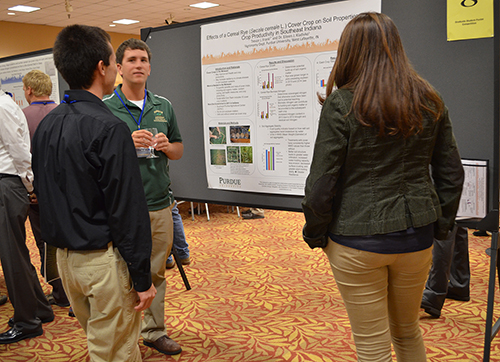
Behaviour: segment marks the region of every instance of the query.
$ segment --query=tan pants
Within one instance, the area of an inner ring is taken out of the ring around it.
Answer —
[[[142,361],[138,343],[140,328],[141,314],[133,309],[137,304],[137,294],[133,289],[133,285],[126,265],[117,248],[113,248],[111,241],[107,250],[83,251],[74,251],[63,249],[57,249],[57,262],[63,285],[70,301],[77,319],[87,335],[87,343],[91,362],[105,362]]]
[[[166,289],[165,272],[166,260],[170,254],[173,242],[173,226],[172,211],[173,205],[161,210],[149,212],[151,224],[152,239],[151,268],[152,281],[157,291],[157,293],[150,307],[144,311],[144,316],[141,333],[145,341],[153,342],[166,334],[166,329],[164,321],[165,315],[165,295]]]
[[[432,247],[418,252],[399,254],[381,254],[358,250],[337,244],[330,239],[325,251],[329,259],[335,279],[347,310],[357,351],[358,361],[362,362],[371,361],[383,362],[392,361],[391,352],[391,341],[394,347],[398,362],[426,362],[425,348],[419,326],[419,313],[423,290],[428,274],[432,258]]]

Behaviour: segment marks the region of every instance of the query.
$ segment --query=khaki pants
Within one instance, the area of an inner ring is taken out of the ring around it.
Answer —
[[[392,361],[391,352],[391,341],[394,347],[398,362],[426,362],[426,353],[419,325],[419,313],[423,290],[428,274],[432,258],[432,247],[422,251],[400,254],[381,254],[358,250],[337,244],[330,239],[325,251],[329,259],[336,282],[343,299],[348,314],[357,351],[358,361],[363,362],[369,361],[386,362]]]
[[[68,296],[77,319],[86,333],[89,353],[91,362],[122,362],[126,361],[135,362],[142,360],[138,344],[141,318],[141,314],[133,309],[137,304],[138,297],[135,291],[125,262],[119,252],[110,242],[107,250],[90,250],[79,251],[63,249],[57,249],[57,261],[64,288]]]
[[[161,337],[166,335],[165,316],[165,301],[166,283],[165,279],[166,261],[170,253],[173,242],[173,225],[172,212],[173,204],[168,207],[161,210],[149,212],[151,224],[152,239],[151,270],[152,282],[156,289],[157,293],[150,307],[144,311],[144,320],[143,318],[141,333],[145,341],[154,342]]]

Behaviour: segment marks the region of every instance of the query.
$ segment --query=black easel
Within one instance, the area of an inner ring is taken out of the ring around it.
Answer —
[[[191,288],[183,267],[179,257],[177,253],[177,251],[175,247],[172,247],[172,253],[175,261],[180,273],[185,286],[187,290],[190,290]]]
[[[485,339],[483,357],[483,362],[487,362],[490,360],[491,342],[494,339],[500,328],[500,320],[497,320],[493,326],[494,297],[495,293],[496,273],[499,272],[499,279],[500,277],[500,261],[498,257],[499,210],[492,210],[482,219],[476,220],[478,219],[457,220],[457,225],[465,227],[484,231],[488,231],[492,233],[491,239],[490,266],[488,288],[487,311],[485,331]]]

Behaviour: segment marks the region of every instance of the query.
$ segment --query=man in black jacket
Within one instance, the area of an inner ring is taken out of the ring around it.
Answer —
[[[53,50],[55,65],[70,87],[60,105],[42,120],[33,138],[33,168],[35,175],[35,189],[40,207],[42,235],[47,243],[57,247],[57,262],[64,288],[69,298],[75,314],[87,336],[90,359],[98,361],[142,361],[138,344],[142,310],[149,308],[157,289],[152,285],[150,269],[151,237],[148,212],[135,150],[126,125],[112,114],[102,101],[103,95],[112,92],[117,72],[115,57],[108,34],[99,28],[72,24],[58,34]]]

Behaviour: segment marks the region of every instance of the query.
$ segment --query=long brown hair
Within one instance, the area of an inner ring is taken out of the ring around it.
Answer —
[[[340,38],[337,58],[327,83],[326,94],[325,98],[318,95],[321,105],[331,93],[334,87],[352,90],[354,95],[350,111],[361,124],[378,128],[379,136],[399,134],[406,137],[419,132],[422,128],[422,111],[430,113],[436,121],[443,111],[444,105],[440,97],[430,84],[418,75],[409,62],[402,45],[399,33],[393,21],[387,15],[372,12],[359,14],[347,24]]]

